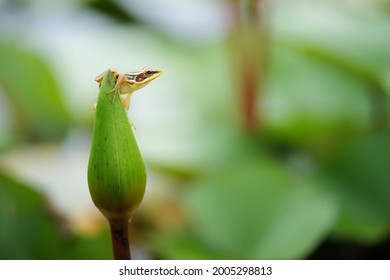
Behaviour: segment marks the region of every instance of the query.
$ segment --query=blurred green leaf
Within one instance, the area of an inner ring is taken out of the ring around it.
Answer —
[[[305,1],[305,5],[296,5],[284,2],[278,3],[280,9],[274,9],[276,12],[273,18],[274,26],[274,33],[279,40],[286,42],[317,49],[332,56],[340,61],[351,62],[356,68],[348,68],[354,73],[379,74],[390,69],[390,57],[387,52],[390,46],[390,37],[388,36],[390,29],[390,18],[380,9],[370,9],[376,5],[367,5],[367,11],[359,10],[358,5],[346,5],[345,1],[321,2]],[[283,20],[287,12],[289,16],[289,21]],[[307,22],[311,23],[309,26]]]
[[[292,173],[275,163],[268,161],[257,161],[237,165],[236,167],[203,179],[187,191],[183,204],[188,211],[191,231],[199,240],[194,242],[200,244],[204,244],[202,248],[205,252],[212,251],[214,255],[235,259],[287,259],[302,258],[312,251],[331,229],[337,212],[337,203],[332,195],[320,188],[317,182],[309,179],[296,177]],[[175,258],[184,256],[181,250]],[[197,253],[191,256],[196,258],[201,254]],[[188,253],[185,258],[190,258]]]
[[[194,236],[190,233],[186,232],[177,232],[163,235],[159,234],[160,235],[155,234],[149,239],[155,246],[157,253],[161,259],[169,259],[184,260],[201,259],[205,260],[210,259],[226,259],[227,256],[220,254],[211,248],[208,248],[207,245],[201,242]]]
[[[58,139],[64,135],[68,128],[70,123],[69,113],[65,107],[62,97],[62,93],[48,67],[42,59],[31,52],[19,48],[12,45],[0,45],[0,85],[3,89],[12,107],[13,111],[14,124],[19,135],[28,139],[53,140]]]
[[[334,232],[335,237],[368,243],[378,242],[388,234],[390,230],[390,181],[389,177],[390,155],[390,135],[372,135],[355,141],[350,144],[339,154],[329,162],[328,171],[334,179],[340,182],[337,190],[342,202],[340,218]]]
[[[7,176],[0,174],[0,259],[111,259],[111,247],[110,238],[107,232],[91,238],[87,238],[72,234],[67,227],[66,221],[54,212],[54,208],[51,208],[49,203],[44,196],[38,193],[25,185],[15,181]]]
[[[64,250],[62,258],[64,259],[77,260],[112,260],[112,252],[111,237],[109,231],[102,230],[101,232],[96,235],[87,237],[85,236],[74,235],[72,239],[67,244],[68,248]]]
[[[390,57],[388,53],[390,37],[386,35],[390,32],[390,19],[384,14],[377,11],[360,11],[340,2],[315,2],[305,1],[305,5],[298,5],[285,1],[276,4],[278,8],[273,10],[272,27],[273,43],[271,47],[269,82],[266,91],[265,108],[268,132],[273,139],[321,149],[332,147],[367,131],[371,124],[386,124],[385,104],[387,102],[385,95],[390,92],[390,84],[387,77],[390,70]],[[372,107],[375,98],[380,95],[379,107]],[[285,20],[287,13],[290,20]]]
[[[85,1],[85,3],[88,7],[101,13],[121,23],[137,23],[137,19],[125,9],[119,5],[120,4],[116,1],[95,0],[91,0],[89,1]]]
[[[354,137],[368,130],[370,118],[368,91],[368,86],[356,79],[350,77],[336,67],[317,61],[296,53],[287,48],[274,46],[272,54],[272,63],[270,69],[269,83],[265,90],[264,101],[265,124],[269,137],[278,141],[290,142],[295,145],[311,147],[316,149],[335,144],[342,140]]]
[[[60,229],[55,217],[49,210],[48,204],[44,197],[23,185],[12,180],[4,175],[0,175],[0,213],[1,217],[0,222],[1,223],[0,240],[1,247],[0,254],[0,259],[42,259],[59,258],[58,252],[60,244]]]

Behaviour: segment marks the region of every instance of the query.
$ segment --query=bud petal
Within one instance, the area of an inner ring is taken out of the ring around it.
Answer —
[[[109,69],[104,75],[99,94],[94,124],[92,143],[88,168],[88,183],[91,196],[95,205],[109,220],[116,219],[130,218],[131,214],[138,206],[142,200],[145,191],[146,177],[145,166],[135,139],[128,119],[124,109],[120,101],[120,96],[114,96],[114,92],[111,93],[115,85],[115,81],[112,73]]]

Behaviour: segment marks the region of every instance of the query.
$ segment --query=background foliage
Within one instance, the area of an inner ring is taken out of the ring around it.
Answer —
[[[96,102],[98,88],[93,78],[109,67],[122,72],[139,70],[145,66],[162,70],[163,76],[133,95],[130,116],[136,126],[135,135],[148,169],[147,195],[130,225],[134,259],[388,259],[390,242],[390,152],[389,113],[390,75],[390,4],[386,0],[322,1],[252,0],[200,1],[106,1],[96,0],[74,1],[2,0],[0,8],[0,259],[110,259],[111,253],[108,226],[91,201],[86,180],[87,165],[94,114],[92,104]]]

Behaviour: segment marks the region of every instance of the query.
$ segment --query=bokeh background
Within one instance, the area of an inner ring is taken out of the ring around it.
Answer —
[[[135,135],[147,166],[148,179],[146,195],[131,224],[132,256],[138,259],[390,259],[390,132],[389,120],[390,68],[390,2],[385,0],[224,0],[213,1],[199,0],[147,0],[141,1],[61,0],[0,0],[0,259],[111,259],[112,255],[108,224],[94,206],[89,195],[86,176],[94,114],[92,104],[96,102],[99,87],[93,78],[110,67],[121,72],[140,70],[144,66],[163,71],[164,75],[133,95],[129,115],[136,126]]]

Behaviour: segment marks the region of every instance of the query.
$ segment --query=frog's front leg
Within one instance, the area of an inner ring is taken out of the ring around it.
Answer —
[[[125,82],[126,84],[126,76],[122,74],[119,74],[115,85],[113,89],[112,90],[107,92],[107,94],[114,92],[114,97],[113,95],[112,103],[114,103],[116,95],[120,95],[120,88]]]

